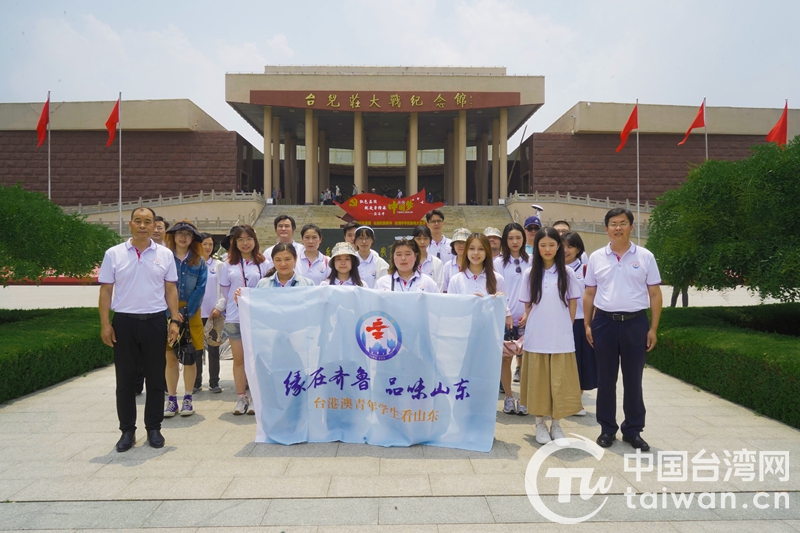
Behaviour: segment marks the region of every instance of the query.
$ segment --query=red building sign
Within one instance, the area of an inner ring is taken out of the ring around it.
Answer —
[[[358,194],[341,203],[335,203],[347,213],[342,219],[346,221],[355,221],[360,224],[378,227],[401,226],[416,226],[422,224],[426,213],[433,209],[441,208],[445,204],[440,202],[430,203],[426,201],[425,189],[414,195],[398,199],[385,197],[380,195],[368,193]]]

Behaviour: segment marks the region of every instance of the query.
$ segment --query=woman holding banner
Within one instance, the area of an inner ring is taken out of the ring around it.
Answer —
[[[229,250],[227,261],[222,265],[218,274],[219,285],[226,300],[226,322],[223,332],[223,338],[229,339],[233,358],[233,377],[238,398],[233,415],[255,414],[250,408],[251,402],[247,395],[247,380],[244,365],[244,356],[239,319],[238,305],[233,296],[240,287],[255,287],[264,276],[271,265],[260,252],[258,240],[254,229],[247,224],[235,228],[232,234],[223,239],[222,246]]]
[[[418,292],[439,293],[438,287],[431,277],[419,271],[419,247],[412,237],[396,237],[394,242],[390,249],[391,264],[389,266],[389,275],[378,280],[375,285],[376,290],[399,292]]]

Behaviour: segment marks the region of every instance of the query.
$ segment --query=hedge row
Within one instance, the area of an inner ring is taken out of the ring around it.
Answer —
[[[734,308],[668,308],[663,311],[657,348],[648,355],[648,363],[659,370],[794,427],[800,428],[800,405],[797,400],[800,396],[800,342],[797,337],[800,321],[800,303]],[[769,333],[765,331],[778,331],[791,334]]]
[[[113,350],[101,342],[99,314],[96,308],[60,309],[24,311],[16,310],[0,312],[0,374],[3,378],[3,385],[0,389],[0,403],[52,385],[113,362]]]

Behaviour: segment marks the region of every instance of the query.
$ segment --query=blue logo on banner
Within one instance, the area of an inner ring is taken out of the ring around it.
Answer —
[[[359,347],[369,358],[380,361],[390,359],[396,355],[402,346],[402,333],[396,321],[385,312],[371,312],[363,315],[359,320],[356,327],[356,337]]]

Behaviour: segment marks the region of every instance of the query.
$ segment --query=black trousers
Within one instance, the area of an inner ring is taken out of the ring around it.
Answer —
[[[211,346],[205,343],[205,350],[208,355],[209,383],[209,387],[212,388],[219,385],[220,377],[220,357],[219,346]],[[199,357],[196,362],[197,371],[197,375],[194,386],[199,389],[202,383],[203,367],[203,357]],[[202,320],[204,327],[208,319],[203,317]]]
[[[146,430],[160,429],[163,419],[165,380],[167,329],[166,313],[161,312],[145,319],[128,316],[119,313],[115,314],[112,323],[116,338],[114,349],[114,357],[116,373],[116,399],[118,416],[121,431],[135,431],[137,415],[136,400],[136,385],[137,377],[141,370],[146,378],[146,399],[144,417]]]
[[[624,391],[623,402],[624,420],[621,426],[622,434],[631,437],[638,436],[645,425],[645,408],[642,391],[642,376],[646,358],[646,346],[649,323],[647,314],[628,321],[615,321],[608,317],[596,314],[592,322],[592,332],[597,369],[597,388],[596,417],[603,433],[615,434],[620,427],[616,421],[616,410],[617,402],[616,387],[619,371],[621,366]]]

